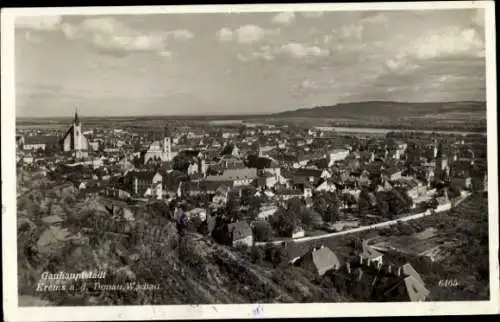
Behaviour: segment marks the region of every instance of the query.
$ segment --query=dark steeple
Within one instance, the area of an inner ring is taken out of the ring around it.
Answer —
[[[163,130],[164,137],[171,137],[172,133],[171,128],[169,125],[170,124],[166,124],[164,127],[164,132]]]
[[[75,113],[74,122],[75,124],[79,124],[78,110],[76,110]]]

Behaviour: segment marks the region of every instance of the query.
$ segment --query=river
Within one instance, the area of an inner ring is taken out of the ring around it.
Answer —
[[[315,130],[316,129],[323,131],[331,131],[347,133],[354,133],[377,134],[386,134],[390,132],[411,132],[434,133],[445,134],[462,135],[479,134],[486,135],[486,132],[477,132],[461,131],[431,130],[407,129],[398,129],[376,128],[372,128],[350,127],[341,127],[319,126],[315,126]]]

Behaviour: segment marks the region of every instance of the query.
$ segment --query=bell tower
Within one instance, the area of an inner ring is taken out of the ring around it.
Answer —
[[[83,135],[81,131],[81,125],[78,114],[78,112],[76,109],[73,124],[73,148],[75,152],[75,157],[79,159],[82,155],[81,156],[82,146],[82,137]]]
[[[164,128],[163,148],[163,152],[170,154],[171,152],[172,145],[171,132],[167,124]]]

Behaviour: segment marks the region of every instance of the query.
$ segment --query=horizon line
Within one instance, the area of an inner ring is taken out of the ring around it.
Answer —
[[[436,101],[428,101],[424,102],[412,101],[382,100],[368,100],[364,101],[343,102],[332,105],[319,105],[311,107],[302,107],[291,110],[263,113],[257,113],[257,114],[242,112],[234,114],[189,114],[148,114],[126,115],[88,115],[82,114],[79,110],[79,116],[90,118],[104,118],[109,117],[126,118],[149,117],[174,117],[178,118],[209,117],[259,117],[272,116],[287,113],[306,110],[311,110],[316,108],[327,107],[333,108],[341,105],[352,104],[381,103],[417,104],[435,104],[458,103],[487,103],[487,100]],[[34,119],[59,118],[71,118],[75,115],[62,116],[50,115],[48,116],[16,116],[16,120],[29,118]]]

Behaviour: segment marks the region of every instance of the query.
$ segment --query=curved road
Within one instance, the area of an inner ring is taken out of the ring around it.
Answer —
[[[379,223],[367,226],[364,226],[339,232],[331,233],[315,236],[306,237],[294,239],[287,239],[268,242],[257,242],[253,245],[258,246],[263,246],[267,244],[280,244],[284,242],[289,242],[300,243],[309,241],[314,240],[318,240],[344,235],[360,232],[378,228],[385,227],[396,224],[400,222],[410,221],[432,215],[431,211],[411,215],[397,219]],[[468,197],[470,196],[470,192],[456,201],[452,203],[456,207]],[[447,211],[448,210],[443,210],[439,211],[433,212],[436,213]]]

